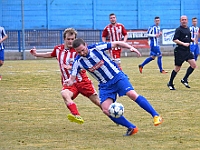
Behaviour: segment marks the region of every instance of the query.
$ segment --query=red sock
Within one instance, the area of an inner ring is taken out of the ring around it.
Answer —
[[[68,108],[73,115],[80,115],[78,111],[77,107],[75,103],[71,103],[67,105]]]

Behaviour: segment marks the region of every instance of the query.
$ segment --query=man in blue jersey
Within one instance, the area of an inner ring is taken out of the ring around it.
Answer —
[[[150,26],[147,32],[149,38],[150,50],[150,57],[146,58],[143,63],[138,66],[139,68],[140,73],[142,73],[143,67],[147,64],[153,60],[157,57],[157,62],[159,69],[160,73],[165,74],[168,72],[164,70],[163,71],[162,64],[162,53],[161,53],[158,41],[159,41],[159,36],[163,33],[161,33],[159,25],[160,23],[160,19],[159,17],[155,17],[154,22],[156,23],[152,26]]]
[[[0,68],[4,63],[4,51],[5,47],[3,43],[3,41],[5,41],[8,37],[8,35],[6,33],[4,28],[0,26]],[[2,77],[0,74],[0,79],[1,81]]]
[[[194,41],[195,42],[191,42],[190,45],[190,51],[193,53],[195,61],[197,61],[197,59],[199,54],[198,39],[199,28],[197,26],[197,18],[195,17],[193,18],[192,19],[192,26],[190,27],[191,37]]]
[[[117,124],[127,127],[127,131],[125,135],[128,136],[132,135],[138,132],[138,128],[123,116],[119,118],[114,118],[109,115],[108,109],[111,104],[116,101],[117,95],[122,96],[127,95],[131,99],[136,102],[139,106],[151,114],[154,119],[154,125],[156,126],[162,123],[162,119],[158,113],[154,109],[144,96],[138,95],[129,81],[127,76],[120,70],[116,63],[111,60],[105,52],[105,51],[116,47],[120,47],[130,49],[130,51],[135,52],[138,56],[142,56],[138,50],[126,43],[121,41],[107,42],[103,42],[87,46],[85,42],[79,38],[73,41],[73,46],[78,54],[79,54],[76,58],[74,62],[72,67],[72,71],[69,79],[65,80],[64,84],[68,85],[72,85],[74,83],[77,73],[82,69],[87,70],[99,83],[99,94],[102,110],[111,120]]]

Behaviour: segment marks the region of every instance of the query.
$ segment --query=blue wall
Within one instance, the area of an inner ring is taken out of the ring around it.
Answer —
[[[191,18],[195,16],[200,18],[200,8],[198,8],[199,4],[200,4],[199,0],[122,0],[79,0],[24,0],[24,21],[25,29],[63,29],[67,27],[73,27],[77,29],[98,29],[102,30],[109,22],[109,14],[114,12],[116,14],[118,22],[123,23],[127,29],[145,29],[154,23],[153,21],[155,16],[160,16],[161,20],[160,28],[176,28],[179,24],[179,20],[180,16],[184,14],[188,16],[189,22],[191,25]],[[21,30],[21,0],[0,0],[0,25],[4,26],[8,30]]]

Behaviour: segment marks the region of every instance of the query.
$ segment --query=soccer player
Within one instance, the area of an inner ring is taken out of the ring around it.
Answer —
[[[112,12],[109,16],[110,22],[110,24],[105,27],[102,34],[102,41],[105,42],[106,42],[106,38],[108,37],[110,41],[110,42],[115,41],[121,41],[122,39],[122,37],[124,42],[128,41],[127,40],[127,36],[128,38],[127,32],[123,24],[119,23],[117,23],[116,15],[113,13]],[[116,48],[112,48],[109,52],[110,52],[110,55],[113,61],[117,64],[120,69],[122,69],[121,66],[121,59],[120,61],[121,55],[121,47],[114,47]],[[124,39],[123,37],[124,36]]]
[[[131,99],[136,102],[139,106],[151,114],[154,119],[154,125],[156,126],[162,123],[162,119],[147,100],[144,96],[138,95],[129,81],[128,77],[124,74],[110,58],[104,51],[117,47],[127,48],[134,52],[139,56],[142,56],[138,50],[126,43],[121,41],[105,42],[94,44],[87,46],[83,39],[79,38],[73,41],[73,46],[78,54],[79,54],[76,58],[73,64],[70,78],[63,83],[69,85],[73,85],[74,81],[76,78],[78,72],[82,69],[87,70],[99,83],[99,94],[102,110],[111,120],[117,124],[124,126],[127,128],[126,136],[129,136],[138,132],[138,128],[123,116],[119,117],[120,118],[115,118],[110,115],[108,111],[109,107],[112,103],[116,101],[117,95],[122,96],[127,95]]]
[[[195,61],[197,61],[198,56],[199,54],[198,39],[199,35],[198,37],[199,29],[197,26],[197,18],[195,17],[193,18],[192,19],[192,26],[190,28],[191,36],[194,41],[195,42],[191,42],[190,45],[190,49],[194,56]]]
[[[163,71],[162,64],[162,54],[160,50],[160,47],[158,42],[159,38],[162,33],[161,34],[159,23],[160,25],[160,19],[159,17],[155,17],[154,21],[155,23],[154,25],[149,27],[147,33],[149,38],[150,48],[150,57],[146,58],[143,63],[138,66],[139,68],[140,73],[142,73],[143,67],[147,64],[153,60],[157,57],[157,62],[159,69],[160,73],[165,74],[168,72],[164,70]]]
[[[175,64],[175,68],[174,69],[171,73],[171,76],[169,81],[167,85],[170,90],[176,90],[174,86],[173,81],[177,74],[181,68],[181,67],[185,60],[186,61],[191,65],[188,68],[184,77],[181,81],[181,82],[186,88],[190,88],[189,84],[188,83],[188,78],[192,73],[196,67],[196,62],[194,58],[194,56],[190,50],[190,42],[194,42],[194,39],[191,38],[191,35],[190,30],[188,26],[188,21],[187,16],[183,15],[180,19],[180,23],[181,23],[180,27],[176,28],[173,40],[176,44],[176,48],[174,50],[174,55],[175,59],[174,60]]]
[[[5,47],[3,41],[5,41],[8,37],[8,35],[7,35],[5,30],[3,26],[2,28],[0,25],[0,68],[4,63],[4,51]],[[1,81],[2,77],[0,74],[0,79]]]
[[[101,108],[99,99],[96,91],[91,80],[88,77],[85,70],[80,70],[78,73],[74,83],[73,86],[69,86],[63,85],[62,89],[61,94],[67,107],[70,111],[72,113],[67,116],[70,121],[75,122],[81,125],[84,121],[80,115],[78,111],[77,107],[73,100],[77,97],[79,93],[89,98],[93,103]],[[70,28],[66,28],[63,34],[64,42],[65,43],[54,47],[54,49],[52,52],[42,53],[37,53],[35,48],[30,51],[33,56],[39,57],[50,58],[55,57],[57,58],[61,73],[61,79],[62,85],[65,80],[69,78],[71,71],[73,61],[77,54],[74,48],[72,48],[72,42],[76,39],[77,33],[76,29]]]

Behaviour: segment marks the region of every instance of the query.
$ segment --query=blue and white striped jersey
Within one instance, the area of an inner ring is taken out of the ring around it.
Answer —
[[[159,38],[155,37],[157,36],[155,35],[160,33],[160,27],[155,25],[151,26],[148,28],[147,34],[149,38],[149,45],[152,46],[159,46],[159,42],[158,44],[159,41]]]
[[[84,69],[88,71],[100,84],[102,83],[106,83],[112,79],[114,79],[112,78],[120,72],[120,71],[118,67],[109,57],[105,52],[106,50],[111,49],[111,43],[109,42],[100,42],[102,43],[93,44],[88,46],[88,50],[89,52],[87,56],[85,57],[78,55],[75,60],[73,64],[71,76],[76,76],[80,69]]]
[[[191,38],[195,38],[194,39],[198,38],[199,28],[192,25],[190,28],[191,36]],[[195,42],[191,42],[191,45],[196,45],[196,43]]]
[[[0,26],[0,41],[6,34],[5,29],[4,28]],[[4,42],[0,43],[0,50],[5,48],[3,43]]]

